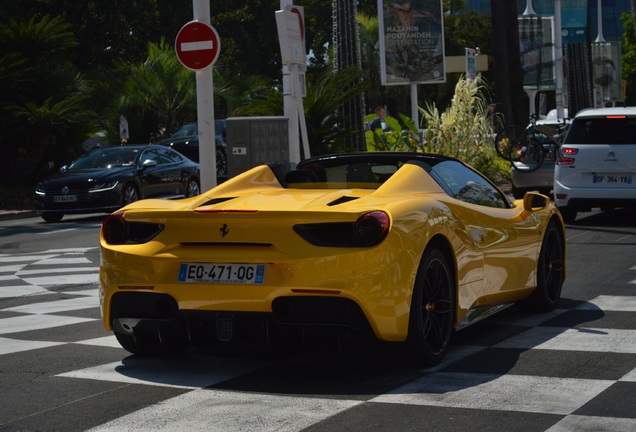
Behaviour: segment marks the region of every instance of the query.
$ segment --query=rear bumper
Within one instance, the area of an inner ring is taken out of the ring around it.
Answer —
[[[531,172],[524,172],[516,169],[512,169],[511,177],[513,186],[520,189],[552,189],[554,182],[554,161],[545,161],[542,166],[535,171]]]
[[[370,340],[374,339],[373,332],[362,311],[356,303],[348,299],[331,297],[289,297],[275,299],[272,313],[217,311],[178,310],[176,301],[167,294],[126,292],[113,296],[111,308],[112,326],[114,331],[134,337],[135,341],[144,348],[190,348],[198,350],[217,350],[231,346],[261,346],[270,348],[280,343],[286,346],[290,343],[305,343],[308,336],[345,335]]]
[[[636,207],[636,188],[570,188],[555,180],[555,187],[554,191],[555,199],[555,203],[557,207],[571,207],[581,211],[588,211],[594,208],[603,208],[607,207],[616,208],[632,208]]]

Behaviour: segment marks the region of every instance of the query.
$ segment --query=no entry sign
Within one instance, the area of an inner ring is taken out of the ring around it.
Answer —
[[[191,21],[184,25],[178,33],[176,38],[175,47],[178,58],[183,65],[187,68],[194,71],[202,70],[213,64],[218,57],[220,50],[220,40],[218,34],[214,28],[207,24],[199,21]]]

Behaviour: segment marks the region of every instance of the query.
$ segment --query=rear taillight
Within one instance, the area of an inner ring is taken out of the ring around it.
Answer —
[[[102,226],[102,236],[108,244],[122,244],[126,243],[129,235],[128,224],[123,216],[123,212],[118,212],[108,216]]]
[[[557,160],[557,165],[570,165],[574,164],[575,160],[574,156],[578,154],[578,149],[574,148],[566,147],[562,147],[559,152],[559,157]]]
[[[129,244],[140,244],[148,242],[159,234],[163,229],[165,225],[145,222],[127,221],[124,216],[124,212],[119,212],[111,214],[107,217],[102,226],[102,237],[107,243],[112,245]]]
[[[307,224],[299,224],[294,226],[294,230],[304,239],[310,243],[317,246],[334,247],[369,247],[377,245],[384,240],[388,233],[390,228],[390,218],[388,214],[382,211],[371,211],[358,217],[355,222],[331,222]]]
[[[363,246],[373,246],[381,242],[386,236],[388,232],[390,223],[388,215],[386,213],[379,211],[373,211],[360,216],[356,222],[354,229],[355,239]]]
[[[570,165],[574,164],[575,159],[573,158],[559,157],[557,161],[557,164],[560,165]]]

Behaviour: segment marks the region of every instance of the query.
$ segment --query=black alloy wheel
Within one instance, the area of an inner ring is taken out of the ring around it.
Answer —
[[[124,206],[139,200],[139,193],[137,188],[133,183],[128,183],[123,186],[122,192],[122,203]]]
[[[217,177],[223,177],[227,175],[228,170],[226,153],[222,147],[217,146],[215,154],[216,162],[216,173]]]
[[[537,286],[534,292],[525,300],[518,304],[524,310],[536,312],[548,312],[555,309],[560,299],[564,278],[565,267],[564,264],[564,243],[563,236],[561,231],[555,222],[550,222],[547,227],[542,244],[537,266]]]
[[[187,183],[186,188],[185,197],[187,198],[196,196],[200,194],[200,186],[198,180],[195,178],[190,178]]]
[[[411,304],[408,336],[404,345],[406,363],[418,366],[429,367],[440,363],[445,356],[453,331],[455,315],[455,277],[446,257],[439,249],[428,249],[425,253],[417,273]]]

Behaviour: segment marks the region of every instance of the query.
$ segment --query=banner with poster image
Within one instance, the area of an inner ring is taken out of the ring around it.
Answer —
[[[380,49],[381,77],[383,85],[396,85],[442,83],[446,82],[444,56],[444,33],[442,0],[378,0],[379,23],[380,33]]]

